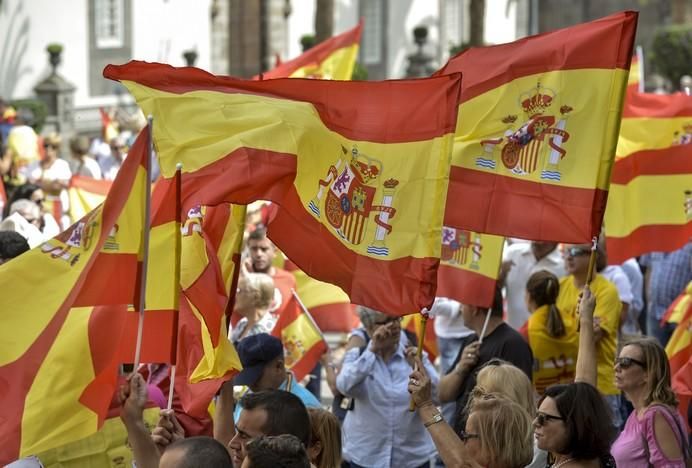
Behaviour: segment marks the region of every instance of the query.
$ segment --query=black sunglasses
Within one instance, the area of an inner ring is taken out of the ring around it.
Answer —
[[[590,254],[590,249],[588,249],[577,247],[570,247],[565,250],[565,252],[568,256],[573,257],[581,256],[585,255]]]
[[[465,443],[470,439],[474,438],[479,439],[479,434],[470,433],[464,432],[466,431],[462,431],[459,435],[460,439]]]
[[[643,368],[646,368],[646,364],[644,362],[628,357],[619,357],[615,359],[615,365],[619,365],[622,369],[626,369],[636,364]]]
[[[544,426],[545,425],[547,421],[554,420],[564,421],[566,419],[565,418],[557,416],[546,414],[547,413],[538,412],[535,419],[537,424],[540,426]]]

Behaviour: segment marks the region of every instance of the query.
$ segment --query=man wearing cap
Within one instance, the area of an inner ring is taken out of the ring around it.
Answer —
[[[237,346],[237,351],[244,369],[233,379],[233,385],[247,385],[252,393],[264,390],[285,390],[297,396],[308,407],[320,407],[320,403],[313,394],[295,380],[293,374],[285,368],[283,345],[279,339],[266,333],[261,333],[242,339]],[[241,404],[236,404],[234,411],[234,420],[238,421],[242,408]]]
[[[350,468],[369,467],[381,467],[414,468],[429,466],[429,461],[436,451],[431,439],[423,424],[408,410],[410,398],[408,387],[415,347],[409,346],[409,340],[401,328],[400,319],[365,307],[358,307],[358,313],[367,333],[360,329],[354,330],[349,342],[351,348],[345,354],[342,366],[336,379],[336,386],[343,395],[352,399],[354,405],[346,414],[343,425],[343,456],[349,463]],[[426,355],[423,360],[427,372],[431,378],[434,395],[439,377]]]

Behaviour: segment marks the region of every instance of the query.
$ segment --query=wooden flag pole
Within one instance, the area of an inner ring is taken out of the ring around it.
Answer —
[[[148,145],[146,160],[144,219],[141,242],[142,248],[142,256],[141,263],[139,267],[138,286],[139,297],[136,305],[139,315],[137,337],[133,370],[136,372],[140,364],[141,349],[143,333],[144,314],[145,308],[147,271],[149,254],[149,239],[151,220],[150,207],[151,209],[151,169],[153,154],[153,118],[150,114],[147,119]]]
[[[492,307],[491,309],[488,309],[479,339],[479,345],[481,345],[485,336],[492,311]]]
[[[420,314],[422,315],[421,324],[421,331],[416,354],[417,357],[420,361],[422,358],[423,348],[427,326],[427,322],[429,315],[427,311],[421,311]],[[415,411],[415,402],[411,396],[409,407],[409,411]]]
[[[177,359],[178,337],[178,323],[179,307],[181,291],[180,281],[181,277],[182,234],[181,226],[182,216],[182,163],[176,164],[175,185],[176,209],[175,259],[174,282],[174,296],[173,300],[174,308],[174,318],[170,375],[170,382],[167,409],[171,410],[173,401]]]

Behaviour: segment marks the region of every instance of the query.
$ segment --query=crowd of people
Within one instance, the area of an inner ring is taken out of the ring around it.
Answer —
[[[604,241],[595,246],[596,261],[590,271],[592,245],[562,245],[544,242],[507,241],[492,307],[437,298],[429,313],[434,318],[440,356],[437,362],[416,354],[417,338],[404,330],[397,315],[358,306],[360,326],[351,333],[341,353],[328,352],[311,374],[325,376],[334,403],[329,411],[323,407],[319,379],[299,383],[286,365],[282,341],[271,334],[282,308],[296,287],[294,276],[276,266],[276,249],[260,225],[246,236],[246,258],[238,284],[230,338],[236,348],[244,370],[222,385],[215,399],[212,431],[194,430],[173,411],[162,409],[158,425],[150,432],[141,416],[151,396],[151,377],[134,372],[120,393],[121,415],[138,468],[153,467],[384,467],[479,466],[497,468],[532,467],[683,467],[690,463],[689,414],[680,415],[664,348],[676,324],[661,321],[666,310],[692,279],[692,241],[675,252],[648,254],[620,265],[609,264]],[[18,112],[4,133],[0,169],[8,198],[0,225],[0,265],[36,245],[31,230],[46,238],[57,234],[69,224],[67,189],[73,176],[113,179],[127,153],[127,138],[121,134],[105,142],[77,136],[69,141],[70,161],[62,158],[63,139],[54,133],[40,137],[31,129],[30,114]],[[412,399],[416,410],[408,410]]]

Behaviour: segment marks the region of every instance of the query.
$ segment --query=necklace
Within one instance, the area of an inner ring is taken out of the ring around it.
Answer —
[[[553,463],[552,468],[557,468],[561,467],[574,460],[573,458],[568,458],[554,464]]]

